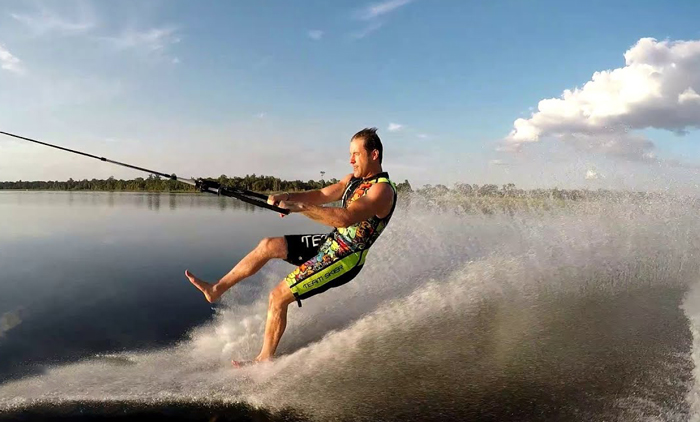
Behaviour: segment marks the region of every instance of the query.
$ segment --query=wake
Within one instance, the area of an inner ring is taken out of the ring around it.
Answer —
[[[352,282],[306,301],[303,308],[290,307],[288,326],[274,362],[236,370],[231,369],[229,360],[255,357],[261,345],[267,301],[264,294],[248,305],[241,305],[233,288],[211,322],[192,331],[187,340],[162,350],[86,357],[82,362],[45,368],[44,373],[0,385],[0,410],[20,409],[44,403],[95,402],[246,404],[276,411],[293,408],[316,420],[373,419],[420,420],[470,416],[496,419],[516,414],[533,419],[556,416],[591,417],[637,417],[661,412],[669,420],[687,418],[691,411],[686,397],[691,386],[692,353],[686,317],[677,309],[688,287],[698,279],[698,218],[693,208],[664,202],[585,203],[561,210],[484,215],[429,211],[418,199],[409,208],[397,210],[392,223],[370,252],[363,272]],[[289,267],[278,262],[264,270],[265,291],[273,287]]]

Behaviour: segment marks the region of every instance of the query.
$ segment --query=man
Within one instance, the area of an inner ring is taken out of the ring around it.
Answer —
[[[315,221],[335,228],[330,234],[287,235],[283,237],[265,238],[227,274],[215,284],[207,283],[197,278],[187,270],[185,274],[192,284],[198,288],[209,302],[214,302],[226,291],[242,280],[254,274],[273,257],[299,266],[270,292],[263,347],[254,362],[268,361],[272,358],[286,326],[288,306],[296,300],[301,307],[301,300],[348,282],[358,274],[363,266],[368,250],[389,222],[396,205],[396,188],[382,169],[383,148],[375,128],[361,130],[352,137],[350,144],[350,162],[354,171],[335,184],[318,190],[296,193],[286,193],[269,196],[268,203],[303,214]],[[342,207],[322,207],[321,205],[341,200]]]

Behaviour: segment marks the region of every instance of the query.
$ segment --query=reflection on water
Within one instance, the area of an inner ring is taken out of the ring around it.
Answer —
[[[44,364],[78,359],[92,353],[103,353],[161,347],[182,339],[190,329],[211,318],[213,309],[186,280],[182,272],[188,268],[205,279],[216,280],[231,269],[262,237],[296,233],[326,231],[326,229],[297,216],[281,218],[275,212],[259,209],[231,198],[202,194],[122,193],[114,192],[0,192],[0,357],[0,380],[21,376]],[[261,289],[259,279],[254,277],[239,289],[248,297]]]
[[[71,206],[81,206],[108,207],[123,206],[160,211],[161,203],[167,200],[169,210],[175,210],[179,207],[198,208],[217,208],[222,211],[229,210],[241,210],[253,213],[258,212],[269,213],[270,211],[229,197],[195,193],[163,193],[129,192],[53,191],[48,192],[28,191],[19,192],[15,191],[0,191],[0,206],[34,205]]]
[[[0,316],[0,338],[2,338],[4,334],[13,328],[17,326],[22,323],[22,318],[23,308],[18,308],[18,309],[11,311],[6,312]]]

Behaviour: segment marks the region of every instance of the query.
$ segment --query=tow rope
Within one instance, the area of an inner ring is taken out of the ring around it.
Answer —
[[[156,175],[164,178],[181,182],[195,187],[201,192],[207,192],[215,194],[234,198],[255,206],[275,211],[287,215],[290,210],[271,205],[267,203],[267,195],[244,189],[226,187],[217,182],[200,178],[196,179],[190,179],[178,177],[174,174],[168,174],[116,161],[79,151],[59,146],[25,137],[2,131],[0,131],[0,134],[18,139],[35,143],[106,162]]]

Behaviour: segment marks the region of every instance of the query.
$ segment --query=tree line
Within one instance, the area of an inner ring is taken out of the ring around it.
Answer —
[[[146,178],[140,177],[125,180],[112,177],[107,179],[75,180],[71,178],[66,181],[12,181],[0,182],[0,189],[25,190],[74,191],[104,191],[169,192],[196,192],[196,187],[171,179],[166,179],[156,175],[151,175]],[[319,189],[337,183],[337,179],[333,178],[329,180],[311,180],[305,181],[297,180],[289,181],[270,176],[252,174],[244,177],[229,177],[223,174],[217,178],[205,178],[206,180],[215,181],[225,187],[243,189],[259,192],[295,192]],[[410,184],[406,181],[397,185],[399,191],[411,190]]]
[[[477,184],[457,183],[451,188],[441,184],[424,186],[414,190],[408,180],[397,184],[397,189],[400,193],[411,192],[431,197],[457,194],[462,197],[544,198],[567,200],[581,200],[615,196],[619,197],[622,193],[599,189],[594,191],[583,189],[521,189],[510,183],[499,186],[494,184]],[[112,177],[105,179],[91,179],[59,181],[30,181],[0,182],[0,190],[98,191],[161,192],[196,192],[196,187],[174,180],[166,179],[153,174],[146,178],[140,177],[125,180]],[[272,176],[251,174],[241,177],[230,177],[223,174],[217,178],[205,178],[211,181],[215,181],[226,187],[250,190],[263,193],[280,192],[295,192],[319,189],[339,182],[334,178],[327,180],[298,180],[288,181]],[[628,192],[624,194],[644,197],[652,194],[641,192]]]

